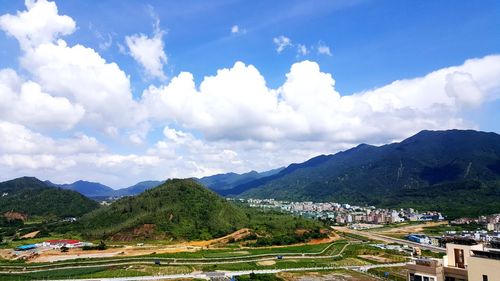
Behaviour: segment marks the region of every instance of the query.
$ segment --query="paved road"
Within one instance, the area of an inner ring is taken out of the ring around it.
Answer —
[[[406,263],[393,263],[391,264],[383,264],[360,266],[350,266],[328,267],[293,268],[280,269],[258,270],[236,271],[222,271],[198,273],[167,275],[149,276],[127,277],[84,279],[75,279],[53,280],[54,281],[138,281],[161,280],[191,278],[204,279],[209,280],[210,278],[215,276],[220,277],[228,277],[246,275],[253,273],[258,274],[273,274],[281,272],[308,271],[333,270],[338,269],[345,269],[365,271],[371,268],[384,267],[397,267],[404,266]]]
[[[423,249],[432,250],[430,251],[445,253],[447,249],[431,245],[422,244],[402,239],[387,236],[376,233],[365,231],[354,230],[347,227],[335,227],[334,225],[333,229],[337,231],[344,232],[366,237],[370,239],[382,241],[388,243],[397,243],[401,244],[414,246],[419,247]]]

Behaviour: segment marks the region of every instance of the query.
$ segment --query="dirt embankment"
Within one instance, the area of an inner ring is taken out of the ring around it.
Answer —
[[[382,234],[400,234],[405,235],[403,234],[419,233],[424,231],[424,228],[432,227],[441,225],[449,223],[445,221],[441,221],[439,222],[427,222],[420,224],[407,225],[405,226],[400,227],[396,227],[388,229],[373,230],[374,232]]]
[[[3,214],[3,215],[8,221],[17,220],[21,220],[24,222],[27,220],[28,216],[28,215],[23,213],[11,211],[9,211]]]

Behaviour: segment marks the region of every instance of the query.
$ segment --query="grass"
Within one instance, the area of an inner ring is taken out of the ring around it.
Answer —
[[[97,259],[93,258],[72,260],[70,261],[63,261],[51,263],[44,263],[28,264],[20,262],[15,263],[11,262],[4,262],[0,261],[1,270],[19,270],[20,267],[30,267],[40,269],[62,266],[95,265],[103,267],[112,262],[118,264],[125,264],[131,261],[143,262],[147,263],[152,262],[156,259],[160,259],[162,263],[168,263],[175,259],[179,262],[207,262],[212,259],[236,260],[256,256],[266,256],[271,257],[279,255],[291,255],[303,253],[311,255],[318,254],[325,250],[324,255],[337,255],[345,246],[347,242],[342,241],[329,244],[304,245],[264,248],[234,249],[208,250],[203,250],[198,252],[190,253],[163,254],[131,257],[113,257]],[[190,259],[185,261],[180,259]]]
[[[229,257],[231,253],[233,258],[227,261],[241,259],[241,252],[235,257],[235,252],[246,250],[251,254],[277,255],[278,252],[287,252],[292,255],[307,250],[311,253],[317,253],[325,250],[323,258],[298,259],[286,256],[282,259],[272,259],[276,263],[271,265],[261,265],[254,261],[243,261],[239,263],[232,263],[212,265],[196,265],[192,264],[180,265],[173,265],[162,259],[162,266],[154,266],[152,261],[156,258],[152,256],[135,257],[133,261],[143,261],[147,264],[139,265],[129,265],[105,266],[111,262],[111,258],[95,260],[91,259],[67,262],[58,262],[44,265],[46,267],[80,265],[95,265],[95,268],[61,269],[37,273],[26,273],[14,275],[0,275],[0,280],[19,280],[81,278],[88,278],[92,277],[101,278],[116,276],[132,276],[187,273],[196,270],[210,271],[219,270],[248,270],[294,268],[317,267],[330,267],[351,265],[367,265],[375,262],[358,257],[358,255],[370,255],[386,257],[395,261],[405,261],[406,257],[399,252],[380,249],[363,243],[347,244],[346,240],[330,244],[304,245],[273,248],[205,250],[200,253],[187,253],[196,254],[195,259],[209,262],[212,257]],[[132,257],[113,258],[124,263],[129,262]],[[13,263],[6,263],[2,270],[6,270],[9,265],[13,267],[19,264]],[[341,256],[331,258],[327,256],[339,254],[344,247],[345,249]],[[29,268],[32,264],[21,264]]]
[[[379,268],[373,268],[368,270],[368,273],[382,277],[387,280],[402,281],[406,281],[407,277],[407,269],[404,267],[381,267]]]
[[[482,225],[474,223],[470,223],[472,224],[464,225],[450,225],[452,224],[441,225],[430,227],[428,227],[424,229],[424,233],[431,236],[440,236],[446,233],[446,231],[455,231],[459,232],[464,231],[474,231],[479,229],[480,230],[485,229]]]
[[[369,238],[364,236],[351,233],[343,232],[339,232],[337,233],[343,237],[347,238],[351,240],[358,240],[364,242],[374,242],[374,240],[370,239]]]
[[[226,257],[255,255],[274,254],[278,254],[309,253],[313,254],[318,253],[326,249],[330,244],[325,242],[324,244],[306,245],[287,246],[281,247],[243,248],[221,249],[214,249],[202,250],[195,252],[165,253],[167,254],[157,254],[151,255],[155,257],[174,258],[222,258]]]
[[[368,281],[377,281],[378,279],[362,273],[350,270],[342,269],[336,269],[334,270],[318,271],[310,272],[312,271],[292,272],[282,272],[275,275],[286,280],[345,280]]]
[[[397,251],[387,250],[382,249],[365,244],[351,244],[345,249],[342,255],[345,257],[357,257],[360,255],[367,255],[378,256],[390,259],[396,262],[402,262],[407,260],[407,257],[402,253]],[[377,262],[369,260],[370,263],[377,263]]]

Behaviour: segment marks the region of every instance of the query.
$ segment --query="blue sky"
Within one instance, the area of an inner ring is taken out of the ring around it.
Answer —
[[[77,23],[79,30],[67,38],[68,42],[84,44],[96,49],[111,36],[114,45],[100,54],[108,60],[118,62],[137,84],[139,89],[144,86],[139,70],[131,57],[119,53],[116,43],[121,43],[126,35],[141,32],[150,35],[152,28],[151,10],[161,19],[161,27],[167,31],[165,38],[169,64],[166,71],[172,74],[185,70],[192,72],[199,81],[204,75],[213,75],[216,69],[231,66],[237,59],[257,66],[272,86],[277,86],[284,81],[284,75],[292,62],[304,59],[312,59],[321,63],[322,70],[335,75],[339,92],[347,94],[383,85],[398,79],[420,76],[433,70],[452,65],[456,65],[471,57],[480,57],[497,52],[500,47],[500,4],[496,1],[376,1],[365,0],[355,1],[251,1],[155,1],[73,1],[57,2],[60,13],[71,15]],[[321,41],[330,46],[335,55],[331,57],[319,56],[315,54],[299,57],[292,51],[277,55],[274,49],[272,38],[283,34],[304,45],[314,45]],[[17,65],[17,58],[11,55],[19,52],[16,40],[2,34],[1,48],[3,49],[1,58],[2,66]],[[22,10],[25,4],[21,1],[4,1],[0,8],[2,14]],[[230,29],[235,24],[246,30],[246,34],[231,36]],[[95,33],[100,33],[104,38],[99,38]]]
[[[191,176],[230,171],[264,170],[302,160],[319,153],[331,153],[364,142],[376,144],[400,140],[422,129],[469,128],[500,132],[499,85],[491,80],[498,76],[497,55],[500,51],[500,8],[499,1],[223,1],[95,1],[81,0],[29,3],[1,0],[0,15],[12,15],[0,22],[0,69],[13,69],[17,78],[4,78],[3,83],[9,86],[9,98],[18,102],[32,102],[37,98],[31,94],[22,94],[22,85],[32,81],[37,87],[26,87],[25,91],[41,91],[48,100],[37,116],[20,117],[0,107],[0,121],[4,121],[4,133],[22,129],[53,144],[90,140],[92,147],[74,148],[74,156],[56,151],[24,153],[12,148],[0,148],[0,171],[8,178],[26,173],[57,181],[99,180],[117,187],[142,179]],[[43,28],[37,29],[35,11],[30,5],[54,9]],[[60,54],[64,49],[76,56],[96,58],[95,65],[86,66]],[[398,124],[392,130],[376,124],[374,120]],[[28,39],[31,33],[47,35],[38,41]],[[72,72],[83,77],[81,86],[78,79],[64,78]],[[41,52],[43,44],[54,46],[52,51]],[[277,51],[280,38],[287,40],[282,50]],[[102,169],[96,170],[90,162],[102,162]],[[19,40],[28,40],[30,47],[20,47]],[[124,177],[119,174],[132,169],[132,175]],[[77,44],[96,55],[74,48]],[[50,168],[56,163],[68,163],[56,169]],[[43,158],[47,165],[32,165]],[[58,77],[46,77],[50,70]],[[82,88],[92,89],[89,93],[81,93]],[[64,40],[66,45],[58,45],[57,40]],[[257,151],[266,158],[255,157]],[[172,86],[177,79],[179,87]]]

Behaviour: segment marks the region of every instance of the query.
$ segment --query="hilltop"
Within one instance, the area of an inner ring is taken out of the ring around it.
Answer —
[[[80,216],[93,210],[99,207],[98,203],[84,196],[77,192],[54,187],[33,177],[23,177],[0,183],[0,213],[11,211],[29,216],[54,216],[59,218],[73,216]]]
[[[294,217],[282,214],[266,213],[241,207],[230,202],[191,179],[172,179],[157,187],[147,190],[137,196],[121,198],[110,205],[96,210],[82,217],[79,223],[79,227],[84,235],[97,238],[120,240],[151,239],[202,240],[223,236],[242,228],[249,228],[261,235],[294,235],[296,229],[316,229],[320,227],[320,223]]]

